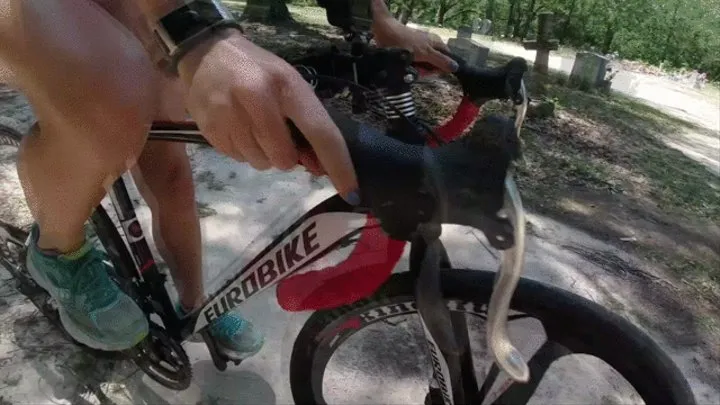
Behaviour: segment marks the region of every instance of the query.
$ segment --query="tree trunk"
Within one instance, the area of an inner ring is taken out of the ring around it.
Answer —
[[[570,5],[566,19],[564,22],[563,27],[560,34],[560,41],[562,42],[569,36],[572,19],[574,17],[574,13],[576,8],[577,0],[571,0]]]
[[[512,32],[512,37],[515,38],[520,34],[520,29],[522,22],[523,18],[519,15],[518,14],[514,20],[514,22]],[[516,14],[519,13],[520,6],[518,4],[518,7],[516,7]]]
[[[485,14],[485,18],[492,21],[493,20],[495,4],[495,0],[487,0],[486,10]]]
[[[416,0],[411,0],[402,6],[399,14],[396,18],[404,25],[406,25],[411,17],[414,11],[416,4]]]
[[[289,23],[294,21],[284,0],[248,0],[242,15],[243,20],[277,24],[280,23]]]
[[[668,29],[668,34],[666,38],[664,47],[662,60],[664,61],[668,59],[668,56],[670,52],[671,39],[672,40],[674,35],[673,35],[676,30],[677,22],[677,16],[680,5],[680,0],[676,0],[671,25]]]
[[[448,11],[447,3],[443,1],[444,2],[441,2],[438,8],[438,10],[436,18],[436,23],[441,27],[444,23],[445,17]]]
[[[534,9],[535,7],[536,0],[530,0],[528,7],[525,13],[525,21],[520,33],[520,39],[526,39],[531,25],[536,13]]]
[[[515,11],[518,0],[510,0],[510,7],[508,15],[508,18],[505,31],[505,38],[510,37],[514,24],[515,16],[516,11]]]
[[[412,15],[413,11],[412,9],[404,8],[400,14],[399,18],[397,19],[404,25],[406,25],[409,21]]]
[[[604,55],[610,53],[610,49],[616,32],[614,23],[607,25],[604,37],[604,40],[601,51]]]

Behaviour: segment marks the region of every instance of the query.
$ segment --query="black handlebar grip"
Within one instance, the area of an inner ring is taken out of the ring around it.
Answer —
[[[469,96],[472,101],[478,102],[484,99],[508,99],[517,100],[521,85],[522,79],[528,68],[527,62],[524,58],[516,57],[512,59],[505,65],[493,68],[489,68],[470,66],[461,56],[440,50],[442,52],[458,63],[458,69],[454,74],[459,81],[465,95]],[[434,66],[424,62],[415,64],[427,70],[435,70]]]

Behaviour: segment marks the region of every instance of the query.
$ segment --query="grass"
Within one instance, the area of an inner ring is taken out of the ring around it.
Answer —
[[[613,192],[626,192],[638,197],[651,198],[659,204],[659,208],[683,215],[691,215],[717,222],[720,222],[720,179],[703,165],[665,144],[663,140],[679,138],[685,131],[704,131],[694,125],[671,116],[627,96],[614,92],[610,95],[582,91],[562,85],[562,76],[532,74],[529,80],[529,92],[555,101],[558,110],[568,112],[577,122],[567,124],[577,132],[560,139],[542,132],[538,138],[525,137],[530,155],[536,159],[536,165],[570,177]],[[538,130],[551,130],[555,128],[539,125]]]
[[[629,229],[642,240],[631,247],[623,246],[669,270],[673,276],[695,293],[717,303],[720,293],[720,241],[716,232],[704,232],[720,222],[720,177],[681,152],[666,145],[664,140],[680,138],[687,131],[702,131],[693,125],[666,114],[622,94],[598,94],[565,87],[556,75],[543,76],[533,73],[528,81],[531,94],[554,100],[561,117],[527,124],[524,139],[525,160],[519,167],[519,181],[530,206],[554,215],[565,222],[573,222],[588,231],[624,245],[620,240]],[[570,212],[560,196],[586,204],[587,215]],[[579,192],[592,195],[591,203],[576,197]],[[653,239],[669,239],[672,243],[663,246]],[[606,204],[597,204],[598,199]]]

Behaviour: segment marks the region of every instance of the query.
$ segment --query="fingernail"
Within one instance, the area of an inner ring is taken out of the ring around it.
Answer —
[[[452,72],[456,72],[459,68],[459,64],[454,60],[451,60],[450,64],[450,68]]]
[[[349,193],[347,195],[345,199],[347,202],[353,206],[358,206],[361,202],[360,193],[356,190]]]

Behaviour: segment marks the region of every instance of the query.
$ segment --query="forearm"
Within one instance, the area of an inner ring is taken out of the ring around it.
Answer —
[[[377,36],[378,31],[385,29],[389,25],[396,21],[390,12],[384,0],[371,0],[372,20],[371,32]]]

